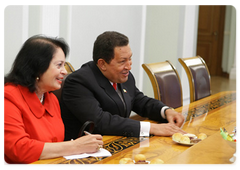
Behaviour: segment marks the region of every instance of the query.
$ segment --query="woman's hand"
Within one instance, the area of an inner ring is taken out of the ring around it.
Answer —
[[[77,140],[71,141],[73,142],[76,149],[76,154],[87,153],[91,153],[96,152],[100,149],[99,148],[103,146],[102,136],[100,135],[94,135],[90,134],[92,135],[86,135],[76,139]]]
[[[77,155],[75,154],[90,153],[97,152],[102,145],[103,145],[102,136],[100,135],[87,135],[82,137],[75,139],[77,140],[60,142],[50,143],[45,143],[44,146],[42,153],[39,158],[40,159],[46,159],[58,157],[62,156]]]

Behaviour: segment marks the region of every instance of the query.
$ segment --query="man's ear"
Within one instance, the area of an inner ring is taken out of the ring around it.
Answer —
[[[107,62],[106,64],[105,60],[100,58],[97,63],[100,70],[105,71],[106,70],[106,66]]]

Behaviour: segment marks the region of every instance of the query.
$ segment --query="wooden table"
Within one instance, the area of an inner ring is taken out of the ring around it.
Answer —
[[[141,138],[117,136],[103,136],[104,148],[108,150],[112,153],[112,157],[95,158],[93,157],[80,159],[68,160],[62,157],[53,159],[35,161],[34,164],[118,164],[120,159],[126,157],[134,158],[135,155],[140,153],[145,155],[148,162],[155,158],[159,158],[163,160],[165,164],[230,164],[229,158],[230,159],[236,151],[236,147],[232,147],[220,136],[220,127],[225,127],[229,133],[232,131],[236,125],[236,91],[227,91],[218,93],[176,109],[175,110],[181,113],[185,116],[186,120],[183,125],[182,129],[189,133],[198,134],[202,132],[207,134],[208,138],[192,146],[186,146],[178,144],[172,141],[171,137],[150,136],[149,138]],[[150,120],[144,120],[151,122]]]

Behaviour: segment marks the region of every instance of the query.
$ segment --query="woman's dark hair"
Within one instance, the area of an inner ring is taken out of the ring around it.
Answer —
[[[57,38],[47,37],[43,35],[36,35],[31,37],[25,42],[17,55],[13,64],[11,70],[7,76],[5,77],[4,84],[9,83],[17,85],[21,85],[26,87],[28,88],[30,92],[34,92],[36,89],[35,82],[36,84],[36,78],[41,76],[48,68],[51,61],[55,52],[58,47],[62,49],[65,55],[65,58],[68,54],[69,50],[69,48],[66,42],[61,38]]]
[[[128,45],[129,41],[128,37],[120,33],[112,31],[107,31],[98,36],[94,44],[93,51],[93,59],[96,64],[100,58],[104,59],[109,65],[110,61],[114,58],[114,48],[120,46],[124,46]]]

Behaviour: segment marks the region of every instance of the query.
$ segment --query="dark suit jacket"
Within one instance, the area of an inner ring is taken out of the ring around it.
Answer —
[[[120,88],[126,107],[126,111],[124,111],[124,106],[122,101],[117,93],[112,86],[109,81],[101,72],[94,62],[92,61],[86,63],[79,69],[68,76],[65,81],[60,102],[63,122],[65,126],[65,140],[76,139],[82,125],[89,120],[93,121],[95,125],[94,133],[105,135],[139,136],[140,130],[140,122],[129,118],[131,111],[135,112],[141,116],[162,122],[167,122],[160,116],[160,109],[165,105],[159,101],[146,96],[135,87],[135,80],[132,74],[129,74],[128,81],[122,84],[118,84],[118,88]]]

